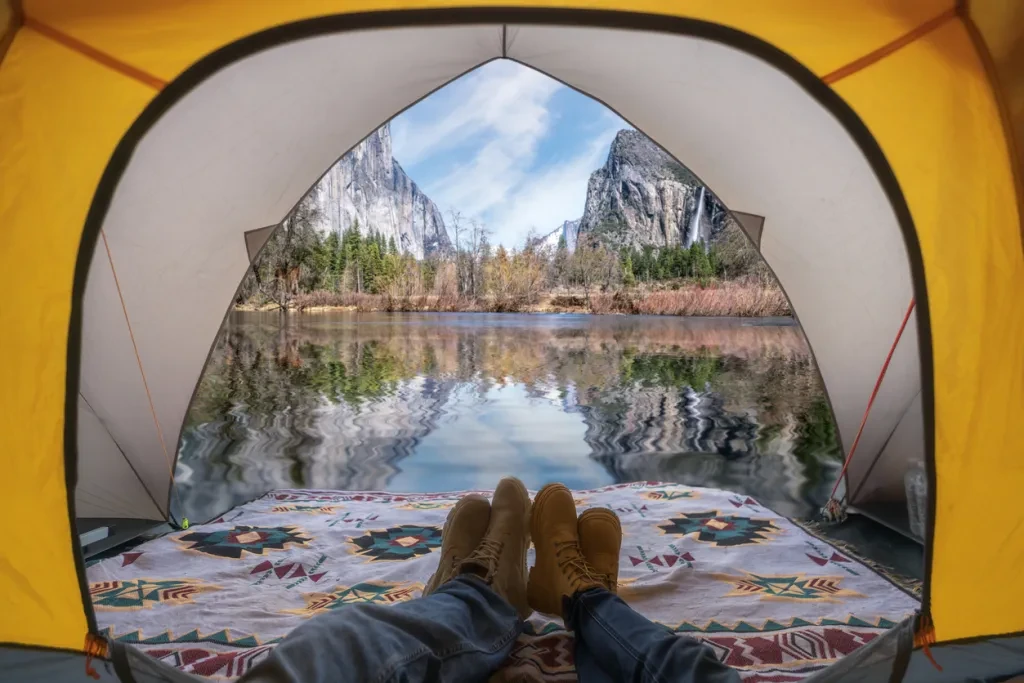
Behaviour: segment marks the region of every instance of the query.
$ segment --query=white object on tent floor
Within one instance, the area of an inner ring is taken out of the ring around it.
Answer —
[[[90,590],[102,632],[191,673],[222,679],[235,679],[264,658],[295,626],[320,613],[360,602],[393,603],[418,597],[437,564],[441,529],[449,509],[465,492],[414,494],[280,489],[232,510],[212,522],[154,540],[88,567]],[[620,595],[641,614],[709,644],[721,659],[740,670],[745,681],[762,681],[785,672],[788,681],[808,676],[875,638],[918,608],[918,601],[854,558],[744,496],[721,490],[648,482],[574,492],[579,510],[597,506],[614,508],[622,520],[624,536],[620,564]],[[501,673],[518,680],[573,681],[572,638],[559,621],[534,614]]]

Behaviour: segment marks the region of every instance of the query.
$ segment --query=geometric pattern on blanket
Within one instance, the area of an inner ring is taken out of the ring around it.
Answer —
[[[279,489],[209,522],[144,543],[123,554],[97,562],[86,568],[96,615],[105,636],[131,644],[182,670],[216,680],[233,680],[263,660],[294,627],[319,613],[362,603],[389,605],[418,597],[437,565],[440,534],[448,511],[465,492],[414,494]],[[619,593],[635,610],[687,637],[700,639],[750,683],[799,681],[876,638],[917,609],[918,601],[862,563],[749,498],[726,491],[644,481],[573,492],[578,510],[605,506],[618,512],[623,530]],[[555,682],[575,680],[573,637],[558,620],[534,613],[501,671],[492,680]]]

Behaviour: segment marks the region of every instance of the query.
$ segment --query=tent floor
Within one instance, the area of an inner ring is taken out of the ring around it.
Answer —
[[[97,531],[107,530],[106,535],[82,546],[82,553],[85,560],[94,559],[101,554],[122,552],[134,542],[140,542],[147,537],[153,537],[171,530],[169,526],[160,521],[117,518],[77,518],[76,529],[80,539],[90,540]]]
[[[924,580],[924,549],[921,543],[904,534],[895,530],[889,525],[858,509],[856,513],[852,514],[841,524],[817,529],[818,534],[829,540],[849,547],[862,558],[890,569],[897,574],[920,581]]]

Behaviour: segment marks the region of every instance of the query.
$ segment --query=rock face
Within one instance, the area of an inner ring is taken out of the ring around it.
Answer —
[[[623,130],[618,132],[611,146],[605,165],[592,174],[589,181],[585,208],[579,227],[579,235],[589,234],[614,247],[662,247],[679,245],[688,246],[697,241],[709,245],[721,232],[726,216],[725,210],[690,172],[637,130]]]
[[[449,253],[452,247],[441,213],[437,207],[409,177],[393,157],[389,124],[385,124],[353,149],[331,168],[314,190],[317,204],[323,216],[320,227],[323,232],[342,232],[358,221],[360,232],[365,235],[375,231],[394,239],[399,249],[419,259],[436,254]]]
[[[553,251],[557,249],[560,242],[563,237],[565,238],[568,251],[574,251],[580,224],[582,219],[564,221],[560,226],[551,232],[537,239],[536,244],[542,248]]]

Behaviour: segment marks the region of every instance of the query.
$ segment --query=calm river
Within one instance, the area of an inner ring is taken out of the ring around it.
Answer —
[[[503,474],[516,474],[533,490],[554,479],[578,489],[631,480],[658,480],[727,488],[752,495],[785,516],[808,516],[824,502],[840,466],[829,414],[812,360],[799,329],[785,320],[732,320],[634,316],[470,314],[315,314],[284,317],[277,313],[233,313],[220,336],[190,413],[176,475],[176,506],[196,523],[274,488],[287,487],[406,491],[492,488]]]

